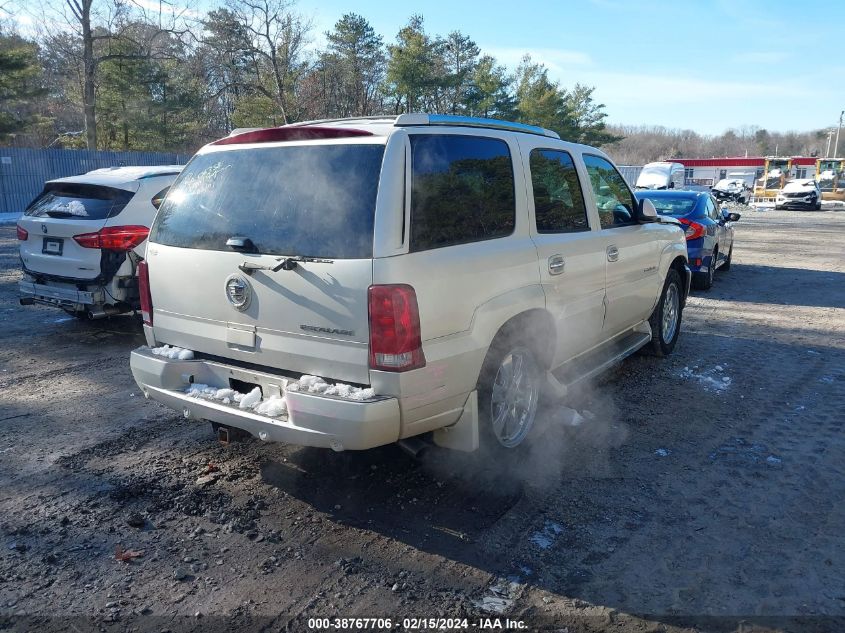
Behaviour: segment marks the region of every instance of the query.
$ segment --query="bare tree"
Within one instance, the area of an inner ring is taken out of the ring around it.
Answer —
[[[273,101],[278,109],[282,123],[287,124],[291,118],[297,82],[307,69],[304,52],[311,25],[291,10],[293,3],[286,0],[229,0],[228,8],[251,35],[251,48],[248,52],[253,59],[253,66],[256,79],[254,89]],[[270,76],[270,86],[262,80],[268,71]]]
[[[97,75],[99,66],[105,61],[120,59],[148,59],[167,54],[168,46],[159,47],[158,42],[162,35],[182,35],[186,33],[185,18],[193,13],[187,5],[176,7],[165,0],[158,1],[156,9],[149,9],[147,3],[136,0],[45,0],[37,17],[44,24],[58,24],[61,31],[65,27],[79,39],[81,52],[82,100],[87,149],[97,149],[96,103],[97,99]],[[12,0],[21,10],[33,13],[31,4],[25,0]],[[122,43],[115,48],[114,43]]]

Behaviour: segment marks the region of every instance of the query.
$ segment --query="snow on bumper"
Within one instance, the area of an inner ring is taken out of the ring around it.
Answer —
[[[149,348],[143,347],[131,352],[130,366],[135,380],[146,396],[179,411],[188,419],[203,419],[246,431],[263,440],[339,450],[362,450],[398,441],[400,428],[400,412],[398,399],[378,396],[368,400],[358,401],[300,391],[290,391],[284,393],[288,378],[206,360],[179,360],[155,355]],[[226,389],[231,379],[259,385],[265,397],[284,394],[288,412],[276,418],[220,402],[193,397],[185,392],[194,382]]]

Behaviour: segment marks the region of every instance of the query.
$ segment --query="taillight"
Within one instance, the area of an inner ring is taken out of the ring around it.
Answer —
[[[141,308],[142,318],[145,325],[153,326],[153,315],[152,302],[149,284],[149,276],[147,262],[144,259],[137,264],[137,273]]]
[[[16,224],[17,239],[20,241],[26,241],[28,238],[28,231],[27,231],[20,226]]]
[[[704,236],[706,229],[702,224],[681,217],[680,222],[686,227],[685,232],[686,240],[690,241]]]
[[[369,365],[371,369],[401,372],[425,366],[425,359],[421,343],[421,333],[418,306],[415,291],[410,285],[374,285],[369,287],[368,298],[370,337]]]
[[[72,238],[81,246],[85,248],[93,248],[118,251],[127,251],[136,247],[148,237],[149,227],[134,225],[107,227],[95,233],[88,233],[76,235]]]

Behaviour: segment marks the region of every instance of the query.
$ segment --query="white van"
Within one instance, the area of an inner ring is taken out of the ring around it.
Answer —
[[[677,340],[690,279],[684,231],[675,219],[658,217],[650,200],[638,201],[609,158],[598,149],[561,141],[555,132],[516,123],[443,115],[409,114],[400,117],[313,122],[236,134],[202,147],[170,190],[151,230],[147,256],[139,271],[146,346],[131,352],[131,370],[145,396],[168,405],[190,419],[211,421],[224,438],[232,427],[266,440],[343,450],[365,449],[433,432],[437,444],[472,451],[482,441],[500,450],[522,446],[534,424],[541,387],[561,393],[644,346],[661,356],[669,355]]]
[[[639,175],[636,183],[635,188],[640,190],[645,189],[655,190],[666,189],[683,189],[685,182],[685,169],[683,164],[674,162],[654,162],[645,165]]]

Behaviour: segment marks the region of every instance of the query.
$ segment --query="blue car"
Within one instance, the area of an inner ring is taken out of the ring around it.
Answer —
[[[734,235],[733,223],[740,219],[740,214],[721,209],[713,196],[708,192],[673,190],[662,190],[658,191],[636,191],[637,199],[649,199],[654,205],[658,214],[677,218],[685,227],[690,270],[693,271],[693,287],[707,291],[713,284],[715,269],[728,270],[731,264]]]

